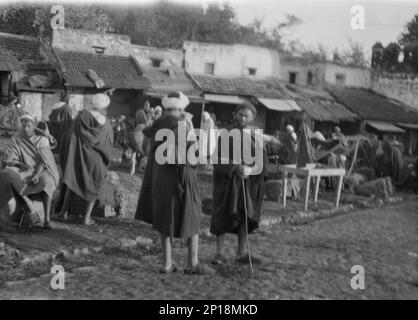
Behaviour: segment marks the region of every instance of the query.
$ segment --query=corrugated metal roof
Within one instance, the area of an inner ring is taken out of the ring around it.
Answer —
[[[276,99],[258,98],[257,100],[270,110],[286,112],[295,111],[302,111],[301,107],[293,100]]]
[[[388,132],[399,133],[403,133],[406,131],[396,126],[391,123],[386,122],[370,121],[366,121],[367,125],[368,125],[381,132]]]

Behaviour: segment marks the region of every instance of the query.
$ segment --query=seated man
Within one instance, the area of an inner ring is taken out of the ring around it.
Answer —
[[[22,199],[28,210],[29,216],[31,221],[35,222],[36,214],[33,203],[30,196],[35,195],[41,195],[45,213],[44,226],[47,229],[51,229],[50,216],[52,197],[57,185],[59,181],[59,173],[51,150],[47,127],[43,133],[36,126],[35,120],[29,115],[24,115],[20,117],[21,127],[19,133],[13,137],[8,152],[8,157],[5,164],[6,168],[0,171],[0,209],[8,207],[10,215],[15,210],[12,206],[13,200],[17,202]]]

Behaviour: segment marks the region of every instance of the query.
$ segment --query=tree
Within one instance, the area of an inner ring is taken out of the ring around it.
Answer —
[[[199,5],[186,5],[164,1],[160,1],[151,5],[136,7],[131,7],[124,9],[115,8],[111,9],[111,13],[115,28],[115,32],[129,35],[133,43],[151,46],[174,48],[181,48],[184,41],[188,40],[208,42],[227,43],[237,42],[237,30],[239,30],[239,26],[235,19],[235,11],[228,5],[211,5],[205,10]]]
[[[313,62],[323,62],[327,60],[328,55],[328,51],[323,44],[318,44],[317,46],[313,47],[303,47],[301,51],[301,56]]]
[[[407,71],[418,72],[418,14],[416,14],[411,21],[406,24],[405,28],[405,32],[401,33],[400,40],[399,38],[399,43],[404,46],[404,61],[402,67]]]
[[[39,34],[39,28],[41,25],[45,27],[48,22],[47,16],[47,10],[46,6],[38,5],[34,3],[29,4],[17,4],[5,6],[1,8],[0,15],[0,31],[4,32],[17,34],[24,35],[30,35],[35,36]]]
[[[252,23],[247,26],[240,26],[240,34],[238,37],[240,43],[271,48],[276,49],[282,52],[291,51],[292,49],[292,45],[296,45],[296,42],[286,41],[284,39],[284,35],[285,31],[290,29],[296,26],[302,22],[300,19],[293,15],[286,15],[285,20],[281,22],[277,22],[273,28],[268,29],[264,28],[264,23],[263,19],[256,18]],[[287,48],[286,44],[287,45],[291,48]]]
[[[227,4],[220,5],[212,4],[205,9],[198,5],[187,5],[163,0],[147,5],[137,6],[117,7],[113,5],[63,5],[65,10],[65,27],[103,32],[113,32],[130,36],[132,43],[149,46],[180,49],[186,40],[229,44],[236,43],[267,47],[280,50],[285,50],[284,32],[302,21],[295,16],[290,15],[270,29],[265,28],[262,18],[257,20],[247,26],[243,26],[238,23],[234,9]],[[0,31],[12,33],[31,35],[38,35],[41,28],[45,31],[45,35],[51,34],[50,22],[51,18],[51,5],[33,3],[29,4],[16,4],[0,7]],[[288,43],[291,51],[298,43]]]
[[[0,31],[10,33],[35,36],[39,35],[40,30],[45,30],[45,37],[52,34],[50,23],[52,17],[51,10],[51,5],[36,2],[28,4],[27,3],[4,6],[0,9]],[[63,5],[65,12],[65,26],[71,28],[105,32],[112,31],[113,27],[107,12],[99,7],[91,5]]]
[[[401,45],[406,45],[411,43],[418,42],[418,14],[416,14],[412,19],[411,21],[406,24],[405,28],[405,32],[402,32],[399,41]]]
[[[356,42],[355,42],[351,39],[349,39],[349,48],[345,50],[342,56],[343,62],[344,60],[345,64],[353,66],[366,67],[368,64],[365,57],[363,47],[360,43]]]

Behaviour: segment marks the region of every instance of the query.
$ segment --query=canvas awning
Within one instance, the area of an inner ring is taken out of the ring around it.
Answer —
[[[418,124],[406,123],[397,123],[396,125],[406,129],[418,130]]]
[[[295,111],[302,111],[301,107],[293,100],[279,99],[258,98],[257,99],[258,101],[266,107],[271,110],[284,112]]]
[[[150,97],[160,99],[167,95],[169,93],[159,92],[153,92],[147,91],[143,93],[145,94],[145,95]],[[195,95],[187,95],[187,96],[191,102],[202,102],[203,100],[203,98],[199,96]]]
[[[403,133],[406,131],[390,123],[385,122],[371,121],[367,121],[366,124],[381,132],[388,132],[399,133]]]
[[[208,94],[204,94],[204,98],[206,101],[213,102],[223,103],[230,104],[235,104],[237,105],[245,102],[245,100],[236,95],[226,95]]]

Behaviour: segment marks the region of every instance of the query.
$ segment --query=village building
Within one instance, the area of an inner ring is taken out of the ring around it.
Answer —
[[[233,120],[233,115],[236,105],[244,102],[251,103],[256,107],[257,115],[254,125],[264,129],[269,133],[273,133],[274,130],[284,126],[285,122],[291,121],[292,117],[301,111],[300,107],[294,102],[292,94],[281,84],[277,78],[256,79],[252,80],[244,78],[219,77],[203,75],[192,74],[191,77],[199,88],[204,92],[205,105],[207,109],[214,112],[216,116],[217,124],[222,127],[229,125]]]
[[[283,128],[286,123],[292,122],[296,115],[302,110],[293,100],[293,94],[283,86],[279,80],[280,58],[277,50],[265,48],[236,44],[231,45],[186,41],[183,46],[185,69],[197,87],[202,91],[206,109],[215,114],[217,125],[223,127],[229,125],[233,119],[233,113],[237,105],[245,101],[254,105],[258,111],[254,124],[269,133],[273,133],[277,129]]]
[[[309,86],[324,87],[328,85],[331,85],[343,87],[353,87],[368,88],[370,85],[370,71],[368,68],[356,66],[350,66],[332,61],[323,61],[319,62],[301,57],[286,57],[281,60],[280,79],[289,83],[304,86]]]
[[[319,131],[326,136],[330,136],[334,130],[334,126],[338,125],[345,134],[356,134],[360,131],[361,125],[360,116],[349,109],[343,104],[339,102],[326,90],[319,87],[311,87],[286,84],[286,87],[296,95],[295,101],[301,108],[306,115],[305,119],[309,121],[312,128]]]
[[[54,51],[57,57],[63,73],[64,81],[69,97],[69,105],[73,110],[78,111],[90,108],[92,98],[96,93],[103,92],[110,89],[116,89],[112,94],[111,103],[107,109],[109,117],[117,117],[122,115],[129,116],[133,116],[141,102],[141,97],[143,97],[143,90],[148,86],[148,82],[144,77],[140,68],[132,57],[125,57],[109,55],[104,55],[100,53],[94,53],[71,51],[65,51],[55,48]]]
[[[116,117],[122,115],[133,116],[138,108],[144,102],[144,90],[149,87],[149,83],[144,76],[140,65],[127,51],[123,50],[123,44],[129,48],[130,40],[127,36],[95,33],[81,30],[64,29],[62,30],[54,30],[52,43],[52,47],[62,71],[65,85],[69,96],[69,105],[76,112],[90,107],[93,95],[99,92],[115,89],[112,93],[111,103],[108,109],[108,117]]]
[[[236,105],[245,102],[252,103],[257,109],[256,125],[271,134],[289,124],[299,127],[302,118],[310,120],[313,128],[328,135],[337,124],[347,134],[355,134],[365,131],[373,132],[392,129],[399,133],[404,133],[412,151],[417,132],[415,113],[408,111],[405,105],[373,92],[370,88],[379,92],[375,75],[370,69],[344,65],[335,61],[313,61],[300,57],[280,57],[277,50],[238,44],[221,44],[186,41],[181,50],[150,47],[132,44],[129,36],[70,29],[53,30],[51,46],[34,37],[1,34],[0,50],[2,57],[0,64],[2,103],[7,103],[15,93],[24,109],[40,119],[46,120],[54,104],[68,94],[70,106],[75,112],[89,107],[91,98],[97,92],[112,91],[112,101],[108,111],[110,117],[126,116],[131,118],[147,99],[153,106],[160,105],[163,96],[173,91],[182,91],[188,96],[191,102],[187,110],[192,113],[195,126],[199,127],[202,111],[206,110],[215,115],[217,126],[224,127],[231,123]],[[373,50],[374,62],[378,65],[380,46],[374,45]],[[357,95],[356,103],[352,103],[352,95]]]
[[[0,71],[1,105],[7,105],[17,98],[22,107],[22,109],[30,113],[38,120],[46,120],[50,110],[51,106],[61,98],[62,86],[61,80],[54,57],[48,45],[45,44],[36,37],[16,35],[12,34],[0,33]]]
[[[346,106],[352,111],[358,114],[362,118],[361,127],[361,131],[373,133],[379,135],[383,135],[388,134],[398,136],[400,140],[404,142],[406,154],[415,154],[418,150],[417,139],[418,141],[418,113],[412,108],[398,101],[386,97],[368,89],[352,88],[341,88],[333,87],[328,90],[338,101]]]
[[[312,127],[328,132],[332,131],[336,124],[340,125],[350,133],[356,133],[360,127],[358,115],[349,110],[326,91],[321,88],[325,82],[335,85],[337,78],[333,83],[330,75],[333,71],[337,72],[346,71],[346,80],[350,84],[360,78],[366,86],[367,78],[362,69],[353,71],[347,68],[324,64],[312,64],[308,61],[301,59],[280,59],[277,50],[240,45],[226,45],[192,42],[184,42],[184,53],[186,70],[198,88],[202,90],[207,109],[215,112],[218,125],[225,126],[233,119],[233,112],[236,105],[245,101],[254,104],[257,110],[255,125],[264,129],[266,133],[273,134],[277,130],[283,131],[288,123],[298,128],[303,118],[312,121]],[[284,74],[288,75],[290,79],[284,78]]]
[[[132,116],[139,107],[143,105],[146,100],[150,101],[152,107],[161,105],[161,98],[172,91],[183,91],[190,99],[191,103],[188,109],[195,115],[194,120],[200,126],[200,117],[202,105],[202,98],[200,94],[200,90],[196,89],[186,74],[184,67],[184,59],[182,50],[157,48],[132,44],[130,37],[124,35],[101,33],[72,29],[54,30],[52,45],[64,69],[69,66],[76,77],[84,79],[82,83],[66,84],[70,91],[70,104],[77,109],[84,108],[92,94],[97,91],[90,80],[86,76],[88,69],[93,69],[106,85],[103,89],[116,89],[112,96],[112,102],[109,109],[109,116],[121,115]],[[87,61],[84,63],[74,63],[83,57]],[[88,67],[89,65],[94,66],[97,70]]]

